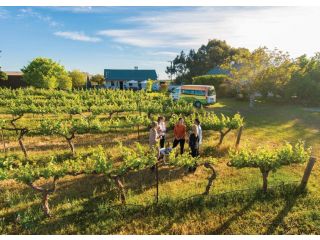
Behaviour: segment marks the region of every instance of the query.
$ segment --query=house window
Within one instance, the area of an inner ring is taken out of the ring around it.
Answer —
[[[111,81],[111,85],[113,88],[114,84],[114,81]]]

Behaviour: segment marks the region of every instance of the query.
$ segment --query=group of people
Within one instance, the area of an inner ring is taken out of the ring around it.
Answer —
[[[169,147],[165,148],[166,136],[166,127],[165,118],[162,116],[160,116],[157,121],[152,122],[151,128],[149,134],[149,144],[150,148],[157,148],[160,153]],[[192,125],[188,140],[190,150],[190,154],[194,157],[199,156],[199,147],[202,142],[202,131],[199,119],[196,118],[193,125]],[[180,153],[183,154],[187,135],[187,131],[186,126],[183,118],[179,118],[178,122],[174,125],[174,139],[172,149],[180,145]]]

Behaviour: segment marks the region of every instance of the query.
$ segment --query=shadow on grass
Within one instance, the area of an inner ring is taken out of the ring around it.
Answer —
[[[286,202],[284,207],[278,214],[271,223],[268,228],[264,234],[270,235],[275,233],[276,230],[278,226],[280,226],[283,222],[284,219],[289,213],[292,209],[296,203],[298,198],[305,195],[306,193],[306,191],[302,192],[300,192],[297,190],[295,194],[290,197],[286,199]]]
[[[67,213],[70,209],[62,210],[55,210],[55,206],[66,203],[86,199],[89,201],[82,206],[84,210],[76,219],[82,219],[82,215],[89,211],[90,212],[98,211],[99,205],[110,204],[116,202],[119,197],[118,194],[118,190],[110,179],[103,175],[81,175],[73,178],[68,177],[58,181],[58,187],[55,193],[50,198],[49,203],[54,215],[61,215],[67,214],[66,219],[59,219],[63,222],[72,222],[72,216],[70,219]],[[29,203],[21,207],[20,205],[18,210],[11,211],[1,214],[1,217],[8,223],[16,225],[16,220],[19,215],[26,215],[25,213],[29,211],[40,211],[38,218],[40,222],[45,220],[41,213],[41,206],[39,202],[42,199],[40,194],[25,186],[24,188],[19,190],[20,199]],[[146,190],[154,188],[155,184],[155,173],[148,169],[135,172],[130,172],[124,177],[125,181],[125,189],[126,191],[130,190],[136,193],[141,193]],[[176,180],[187,174],[184,169],[178,168],[180,169],[164,167],[159,169],[160,183]],[[10,206],[2,206],[10,209],[14,209],[16,205]],[[11,234],[18,234],[16,231]],[[18,205],[21,201],[17,201]]]
[[[254,198],[248,202],[243,208],[234,215],[232,216],[226,221],[220,225],[220,226],[210,233],[206,233],[216,235],[224,233],[230,226],[230,225],[240,217],[246,213],[253,205],[257,200],[257,198]]]
[[[67,232],[68,234],[73,233],[88,234],[113,234],[121,232],[122,229],[138,222],[145,221],[147,216],[153,219],[160,219],[155,221],[166,219],[166,223],[156,230],[152,231],[153,234],[170,233],[172,226],[189,214],[198,213],[205,209],[208,210],[212,209],[223,212],[226,207],[239,203],[243,203],[247,202],[242,209],[233,216],[212,231],[205,232],[208,234],[223,234],[229,228],[231,224],[248,211],[255,202],[272,202],[276,199],[284,198],[287,199],[292,199],[295,194],[295,186],[288,185],[271,190],[264,196],[260,190],[245,192],[234,192],[226,194],[203,196],[199,195],[192,198],[185,199],[171,200],[170,198],[161,200],[158,205],[153,204],[145,206],[141,205],[107,205],[104,196],[94,197],[83,203],[81,210],[63,216],[63,218],[56,218],[40,224],[37,234],[52,234],[61,232],[67,224],[71,223],[77,226],[76,232]],[[292,208],[288,207],[282,214],[284,214]],[[146,222],[145,225],[152,227],[151,223]]]

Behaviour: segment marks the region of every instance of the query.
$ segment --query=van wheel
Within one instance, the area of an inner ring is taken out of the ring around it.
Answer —
[[[202,104],[200,101],[196,101],[195,100],[194,105],[196,108],[201,108]]]

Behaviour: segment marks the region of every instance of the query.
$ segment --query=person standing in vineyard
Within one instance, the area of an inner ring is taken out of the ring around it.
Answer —
[[[166,129],[165,118],[163,116],[159,116],[158,119],[158,133],[160,137],[160,148],[164,148],[165,144]]]
[[[158,134],[158,123],[155,121],[153,121],[151,127],[150,131],[149,132],[149,144],[150,148],[155,148],[159,149],[158,144],[159,135]]]
[[[189,146],[191,150],[191,153],[192,157],[196,157],[199,156],[199,139],[198,130],[198,126],[194,124],[192,127],[192,129],[191,133],[189,137]]]
[[[184,150],[185,139],[186,131],[186,126],[185,126],[183,118],[179,118],[178,123],[175,125],[174,130],[174,137],[173,148],[175,148],[179,143],[180,145],[180,153],[183,154]]]
[[[200,122],[198,118],[196,118],[195,121],[195,125],[197,126],[198,130],[198,136],[199,148],[202,143],[202,128],[200,124]]]

